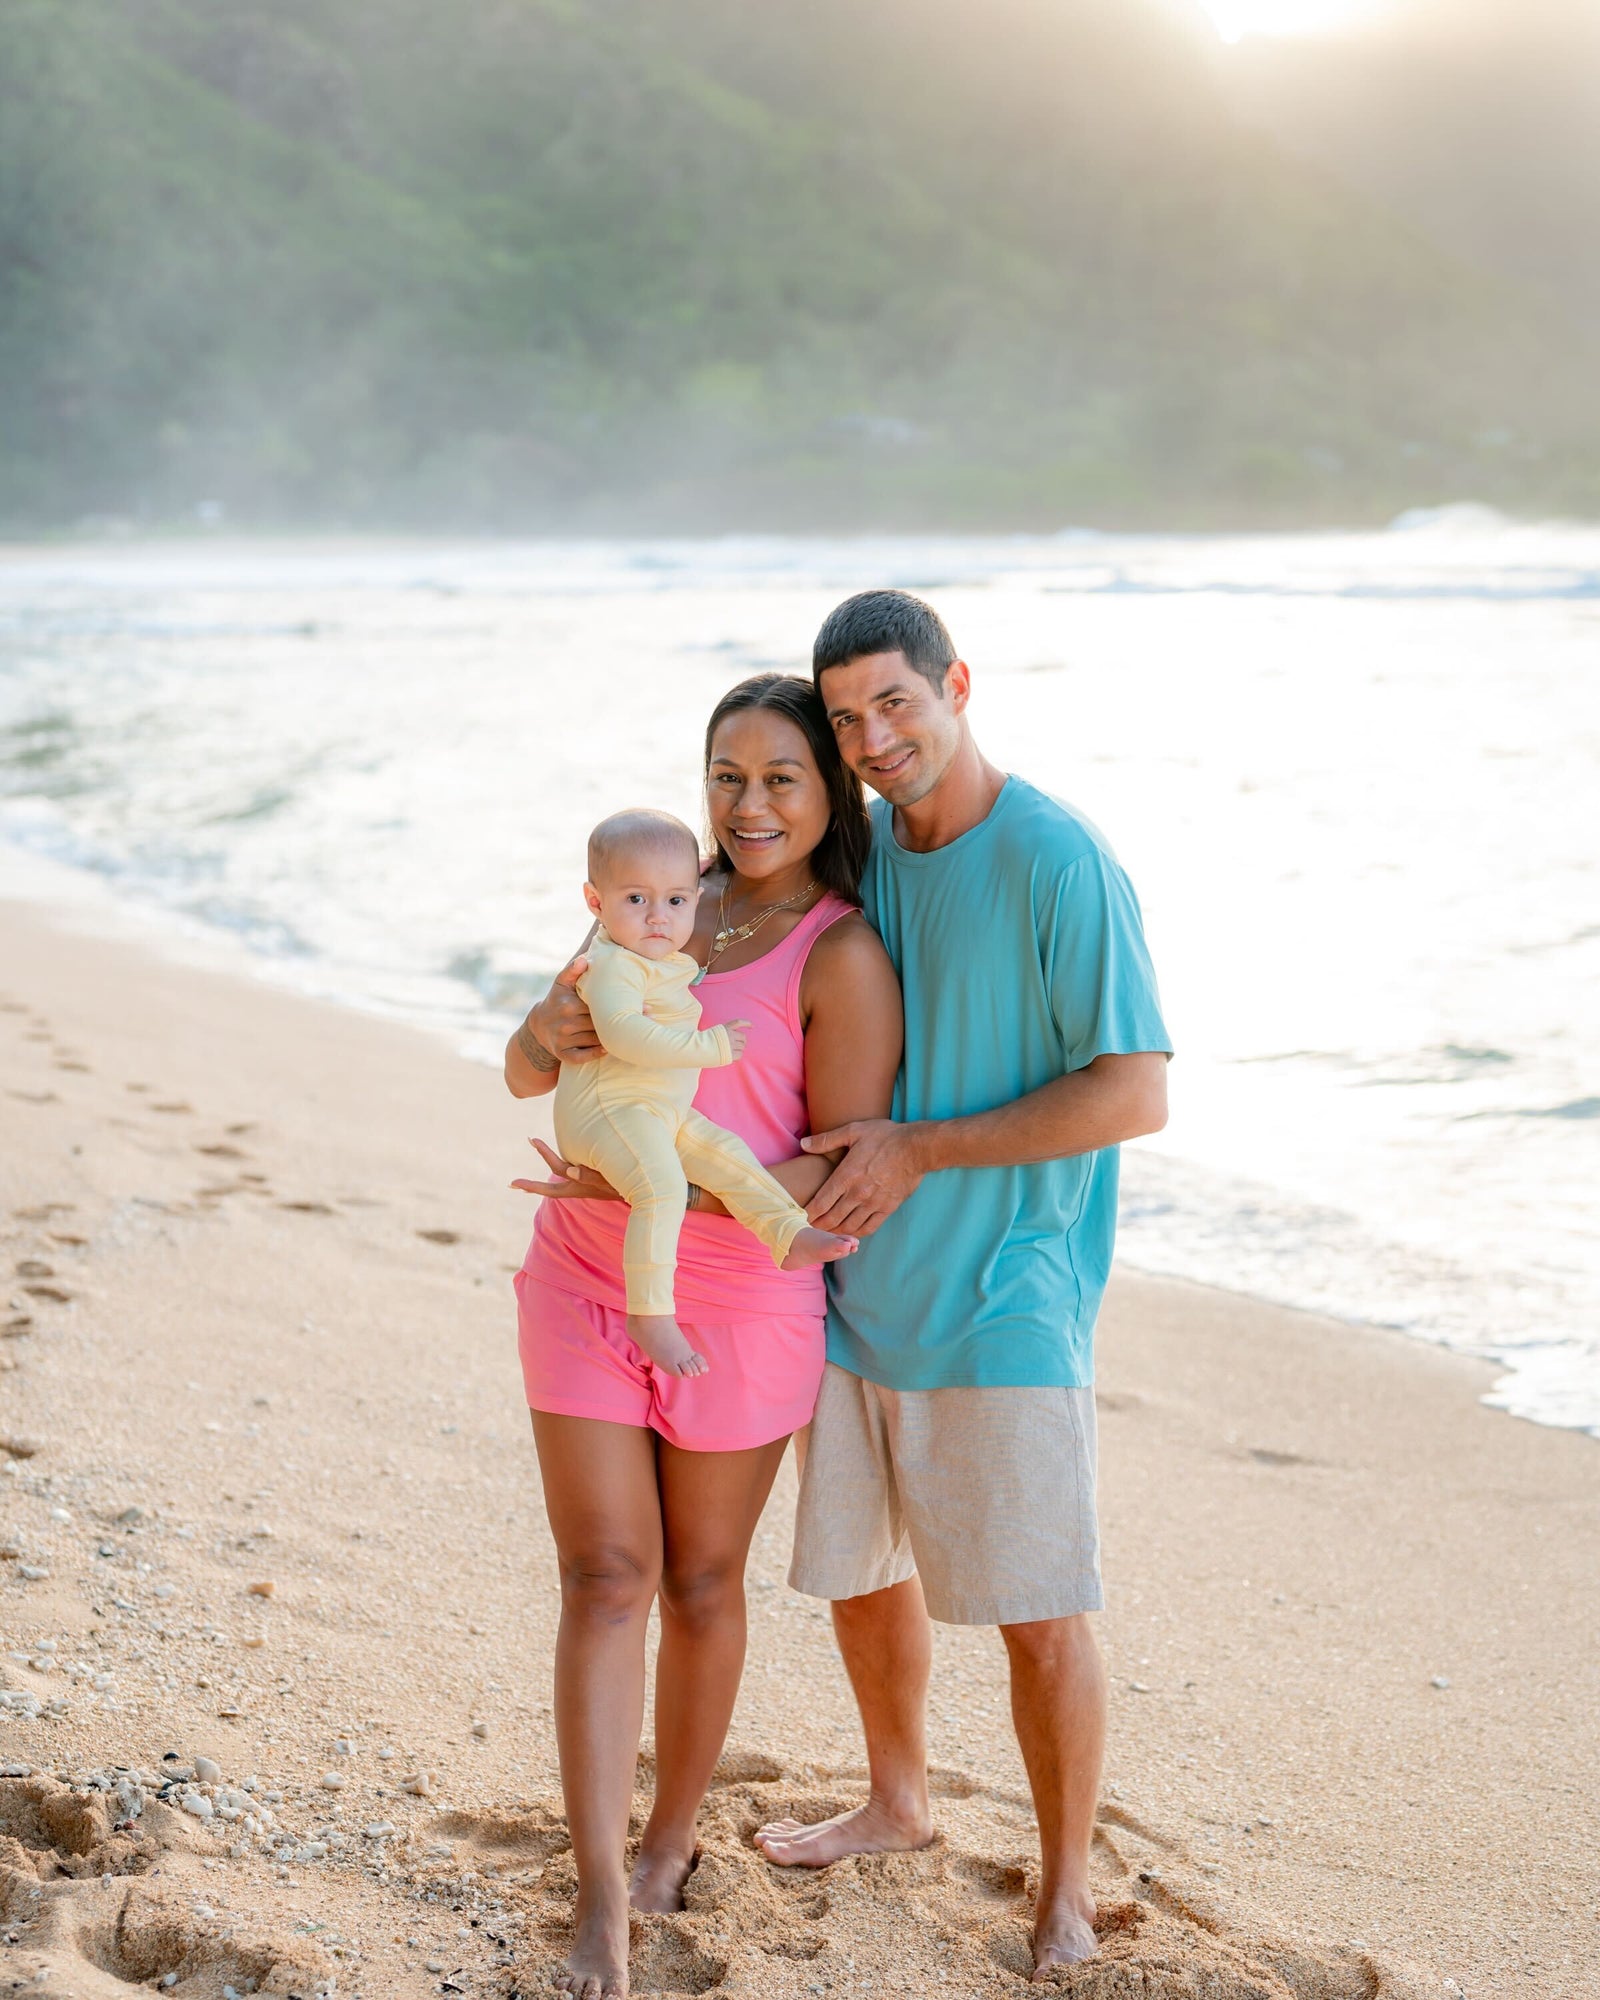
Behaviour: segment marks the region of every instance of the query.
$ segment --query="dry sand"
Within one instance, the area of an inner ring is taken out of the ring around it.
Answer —
[[[544,1988],[563,1945],[572,1876],[554,1779],[548,1680],[557,1591],[515,1360],[510,1286],[532,1213],[504,1184],[525,1166],[529,1110],[427,1037],[53,927],[18,905],[0,906],[0,1249],[9,1281],[0,1322],[0,1606],[0,1988],[99,1999],[176,1975],[173,1993],[526,1994]],[[1600,1787],[1600,1449],[1481,1409],[1488,1371],[1451,1355],[1212,1292],[1122,1276],[1099,1339],[1112,1738],[1097,1850],[1105,1952],[1060,1983],[1075,1995],[1326,2000],[1502,1992],[1569,2000],[1600,1993],[1595,1830]],[[794,1483],[787,1467],[753,1553],[750,1666],[684,1914],[637,1924],[635,1987],[682,1994],[1021,1993],[1033,1836],[993,1633],[939,1630],[932,1723],[940,1838],[926,1853],[785,1877],[749,1846],[757,1822],[861,1796],[860,1742],[824,1611],[783,1585]]]

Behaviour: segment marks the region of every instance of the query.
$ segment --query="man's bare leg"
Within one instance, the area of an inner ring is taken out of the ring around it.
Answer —
[[[1034,1934],[1035,1977],[1043,1977],[1052,1966],[1080,1962],[1098,1950],[1093,1929],[1095,1902],[1089,1881],[1089,1860],[1105,1741],[1107,1694],[1106,1671],[1087,1615],[1000,1627],[1010,1657],[1012,1712],[1039,1823],[1042,1865]]]
[[[762,1827],[754,1838],[770,1862],[785,1866],[821,1867],[849,1854],[920,1848],[933,1837],[927,1790],[925,1708],[931,1657],[931,1634],[919,1579],[915,1577],[882,1590],[832,1604],[835,1634],[863,1720],[871,1785],[865,1805],[811,1826],[785,1819]]]

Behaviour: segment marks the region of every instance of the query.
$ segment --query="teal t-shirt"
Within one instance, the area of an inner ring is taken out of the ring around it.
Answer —
[[[971,1115],[1001,1106],[1107,1053],[1171,1052],[1134,890],[1100,833],[1076,811],[1012,775],[985,820],[945,847],[919,854],[898,844],[886,802],[873,803],[874,841],[863,883],[864,907],[898,970],[904,994],[906,1042],[892,1115],[906,1121]],[[1112,1258],[1117,1203],[1118,1150],[1108,1150],[1029,1166],[948,1170],[930,1175],[855,1255],[829,1267],[828,1359],[850,1372],[898,1390],[997,1385],[1088,1385],[1093,1379],[1092,1334]]]

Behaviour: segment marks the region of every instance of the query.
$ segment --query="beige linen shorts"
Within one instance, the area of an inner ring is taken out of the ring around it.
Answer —
[[[801,1482],[790,1584],[804,1594],[835,1600],[863,1595],[920,1575],[930,1616],[942,1622],[966,1625],[1014,1624],[1074,1615],[1103,1608],[1095,1495],[1097,1436],[1092,1387],[958,1387],[900,1393],[828,1364],[809,1432],[800,1436]]]

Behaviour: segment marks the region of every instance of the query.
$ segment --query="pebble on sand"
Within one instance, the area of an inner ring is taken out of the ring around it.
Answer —
[[[220,1783],[223,1775],[220,1765],[212,1759],[198,1754],[194,1759],[194,1770],[196,1779],[201,1783],[214,1785]]]
[[[275,1594],[276,1584],[270,1580],[262,1580],[250,1584],[247,1588],[247,1594],[263,1598],[270,1598]]]

